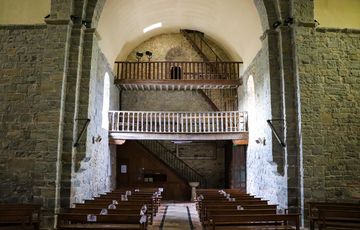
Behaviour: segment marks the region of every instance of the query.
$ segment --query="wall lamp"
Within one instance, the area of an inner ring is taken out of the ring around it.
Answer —
[[[95,142],[100,143],[102,140],[102,138],[99,134],[96,138],[94,135],[92,139],[93,145]]]
[[[315,27],[317,27],[321,24],[315,19],[314,21],[315,25]]]
[[[294,18],[290,17],[289,17],[285,19],[284,24],[288,26],[294,23]]]
[[[281,21],[277,21],[273,23],[272,27],[275,29],[281,25]]]
[[[266,144],[266,140],[264,136],[264,138],[260,138],[260,137],[254,141],[258,144],[261,144],[265,146]]]
[[[90,20],[82,20],[82,24],[87,28],[91,28],[91,25],[92,21]]]

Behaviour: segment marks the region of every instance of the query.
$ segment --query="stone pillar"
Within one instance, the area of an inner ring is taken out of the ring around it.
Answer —
[[[196,197],[196,187],[200,186],[199,185],[199,182],[189,182],[189,184],[191,187],[191,201],[194,202]]]

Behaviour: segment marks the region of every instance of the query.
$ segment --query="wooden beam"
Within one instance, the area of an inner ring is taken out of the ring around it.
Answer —
[[[232,140],[233,144],[236,145],[248,145],[248,139],[235,139],[237,140]]]
[[[115,139],[109,138],[109,144],[120,145],[124,144],[126,140],[120,139]]]
[[[120,132],[109,132],[109,139],[116,140],[172,140],[245,140],[248,144],[248,132],[230,133],[211,133],[207,134],[203,133],[195,134],[163,133],[165,134],[155,133],[140,133]]]
[[[194,86],[204,88],[237,88],[240,84],[241,83],[240,79],[238,80],[136,80],[126,79],[122,80],[118,79],[114,82],[119,85],[126,85],[130,84],[144,86],[152,85],[159,86],[166,86],[164,87],[173,86],[178,86],[178,87],[183,89],[187,89]]]

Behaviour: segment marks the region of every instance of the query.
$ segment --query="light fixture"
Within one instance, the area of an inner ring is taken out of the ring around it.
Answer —
[[[258,144],[266,145],[266,140],[264,136],[264,138],[260,138],[260,137],[254,141]]]
[[[315,27],[317,27],[321,24],[315,19],[314,21],[315,25]]]
[[[274,22],[272,26],[273,28],[274,29],[275,29],[281,25],[281,22],[279,21],[275,21],[277,22]]]
[[[100,143],[102,140],[102,138],[99,134],[97,137],[93,136],[92,141],[93,145],[95,142]]]
[[[148,59],[148,61],[150,61],[152,57],[152,52],[150,51],[146,51],[145,54],[147,55]]]
[[[143,53],[141,52],[136,52],[136,57],[138,61],[138,63],[143,56]]]
[[[150,31],[154,29],[162,27],[162,23],[160,22],[153,24],[143,29],[143,33],[149,32]]]
[[[294,23],[294,18],[290,17],[289,17],[285,19],[284,24],[288,26]]]

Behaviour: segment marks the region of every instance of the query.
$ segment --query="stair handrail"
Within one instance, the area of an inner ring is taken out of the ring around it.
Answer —
[[[195,44],[196,42],[195,36],[197,36],[200,40],[200,50],[204,53],[202,49],[203,48],[202,44],[205,44],[206,46],[215,57],[215,61],[222,61],[222,59],[216,53],[213,49],[203,37],[204,36],[199,36],[204,34],[200,32],[195,30],[181,29],[180,31],[186,34],[190,36],[188,37],[192,39]],[[194,34],[194,40],[190,35],[190,34]],[[207,57],[205,54],[204,56],[207,58]]]
[[[195,30],[183,29],[179,31],[191,42],[194,49],[199,51],[199,53],[205,61],[209,61],[209,58],[205,52],[204,52],[202,44],[205,44],[213,55],[215,55],[216,62],[221,61],[219,62],[223,61],[221,59],[216,53],[213,49],[204,38],[204,34],[201,32]],[[219,107],[219,105],[217,105],[213,102],[213,98],[211,92],[211,90],[200,90],[201,94],[205,97],[206,100],[211,101],[210,104],[215,111],[218,110],[227,110],[226,108],[228,107],[226,102]],[[237,106],[238,108],[236,97],[231,104],[230,110],[237,110]],[[218,70],[214,64],[215,63],[209,63],[210,69],[213,72],[217,72]],[[200,45],[198,45],[196,41],[197,36],[200,40]],[[193,37],[190,35],[193,34]],[[224,97],[224,95],[221,96]]]
[[[202,187],[206,187],[206,180],[204,176],[203,176],[191,167],[185,162],[179,158],[170,150],[158,141],[154,140],[138,140],[139,143],[145,148],[154,154],[160,156],[161,160],[165,162],[166,164],[166,161],[175,163],[175,161],[177,165],[174,164],[175,168],[185,174],[188,175],[187,179],[193,179],[197,180],[201,183]],[[191,172],[186,172],[184,168],[186,168]],[[157,147],[153,145],[158,145],[158,149],[156,149]],[[154,149],[156,150],[152,149],[151,148],[156,148]],[[150,143],[150,148],[149,146]],[[157,153],[154,152],[156,151]],[[182,166],[182,171],[181,169]]]

